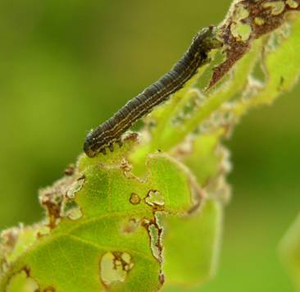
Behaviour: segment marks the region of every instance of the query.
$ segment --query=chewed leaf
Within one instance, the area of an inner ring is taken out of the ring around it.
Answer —
[[[300,10],[300,5],[299,1],[288,1],[281,0],[272,2],[267,0],[258,1],[238,0],[234,0],[226,19],[220,24],[220,38],[223,40],[226,54],[226,59],[214,69],[214,73],[210,83],[211,87],[217,83],[232,67],[239,59],[247,53],[252,44],[253,40],[260,38],[264,34],[272,32],[286,21],[287,15],[293,11]],[[291,6],[291,2],[295,4]]]
[[[300,46],[300,36],[299,32],[300,28],[300,17],[299,14],[293,16],[293,21],[292,21],[279,29],[270,37],[268,42],[265,47],[265,52],[262,60],[263,68],[266,74],[266,79],[264,84],[255,80],[251,81],[248,86],[246,98],[235,105],[234,110],[235,114],[239,117],[243,115],[253,106],[264,104],[270,104],[281,94],[285,92],[290,91],[298,80],[300,75],[300,58],[299,54]]]
[[[218,257],[222,226],[224,202],[228,202],[230,191],[226,178],[230,165],[228,152],[221,141],[228,137],[241,116],[253,105],[272,102],[281,92],[291,89],[300,76],[300,15],[291,17],[291,11],[300,10],[299,0],[280,1],[263,0],[257,1],[235,0],[225,20],[216,30],[212,27],[202,31],[214,33],[193,45],[189,50],[194,58],[187,57],[162,81],[153,85],[147,94],[142,95],[101,127],[101,135],[96,137],[88,136],[86,154],[80,156],[76,165],[69,168],[64,172],[65,176],[52,186],[41,190],[39,196],[40,203],[45,212],[45,220],[30,227],[19,226],[2,232],[0,238],[0,291],[15,292],[42,292],[157,291],[163,287],[168,291],[202,284],[214,274]],[[282,253],[300,288],[300,224],[298,220],[282,242]],[[135,121],[155,106],[155,110],[145,119],[146,125],[140,133],[125,132]],[[263,63],[266,75],[263,82],[254,78],[256,65]],[[188,72],[195,74],[193,78],[188,74],[184,83],[182,75]],[[220,49],[207,56],[211,48]],[[268,32],[273,32],[264,38],[257,39]],[[201,69],[194,60],[203,62]],[[211,75],[210,89],[206,88]],[[204,71],[205,78],[198,80]],[[156,106],[169,99],[164,105]],[[234,64],[233,70],[226,75]],[[214,55],[214,60],[208,65]]]
[[[288,37],[281,36],[280,44],[273,48],[271,43],[269,48],[270,52],[264,56],[264,64],[267,75],[266,85],[253,99],[253,104],[271,103],[280,93],[289,91],[298,80],[300,72],[300,57],[299,53],[300,49],[300,17],[298,14],[293,23],[287,27],[288,33],[287,31]]]
[[[23,270],[19,272],[12,276],[7,287],[6,292],[34,292],[39,291],[39,288],[36,282],[31,278],[27,275],[26,270]]]
[[[41,290],[53,287],[54,291],[97,291],[108,289],[115,291],[150,291],[156,290],[163,284],[161,248],[157,249],[161,231],[156,219],[155,213],[159,211],[166,214],[173,213],[186,213],[192,206],[192,200],[187,172],[182,165],[166,155],[155,154],[149,157],[147,164],[148,174],[143,178],[138,178],[131,174],[129,164],[124,168],[124,158],[114,159],[110,164],[92,163],[88,165],[84,156],[78,164],[81,168],[81,173],[76,168],[73,175],[81,178],[81,183],[79,188],[75,179],[73,183],[68,182],[66,186],[65,195],[60,196],[58,192],[65,189],[61,186],[65,181],[59,181],[59,189],[56,184],[53,188],[58,194],[62,206],[71,200],[76,203],[76,208],[80,209],[82,215],[74,220],[62,212],[57,212],[57,222],[49,234],[45,233],[38,233],[35,229],[27,235],[32,239],[28,243],[29,248],[10,257],[6,278],[2,282],[2,287],[14,287],[15,283],[21,281],[13,275],[24,276],[22,271],[26,270],[27,279],[24,285],[32,278]],[[23,241],[27,238],[23,235],[16,238],[11,249],[16,250],[21,242],[26,246]],[[43,194],[48,196],[54,193],[48,188]],[[145,290],[145,286],[150,288]]]

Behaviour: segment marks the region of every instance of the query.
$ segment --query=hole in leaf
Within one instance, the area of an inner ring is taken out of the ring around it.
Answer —
[[[8,292],[22,292],[20,291],[29,292],[35,292],[40,291],[39,288],[39,287],[35,280],[30,277],[28,273],[24,270],[23,270],[18,273],[12,276],[9,281],[5,291]]]
[[[271,10],[271,14],[274,15],[278,15],[282,13],[283,12],[284,12],[285,7],[285,3],[282,1],[275,1],[273,2],[267,2],[263,4],[263,8],[268,8],[266,9],[270,8]]]
[[[134,205],[136,205],[140,203],[141,199],[138,194],[135,193],[131,193],[130,199],[130,203]]]
[[[150,190],[145,198],[145,202],[150,206],[158,206],[163,207],[165,203],[164,197],[159,191],[155,190]]]
[[[104,286],[109,286],[116,282],[123,282],[126,280],[127,274],[133,267],[134,265],[131,255],[125,252],[107,252],[102,256],[100,264],[100,275],[101,281],[106,285]]]
[[[160,233],[158,227],[154,224],[150,224],[148,228],[149,233],[151,241],[151,247],[152,253],[154,257],[160,260],[161,258],[161,253],[162,249],[160,245]]]
[[[80,191],[85,181],[85,179],[84,177],[80,177],[70,186],[66,192],[66,197],[71,200],[75,199],[76,193]]]
[[[290,8],[297,8],[299,5],[296,1],[292,0],[287,0],[286,3],[289,7],[290,5]]]

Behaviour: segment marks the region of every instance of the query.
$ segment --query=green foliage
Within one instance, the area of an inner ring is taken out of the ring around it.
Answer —
[[[300,291],[300,216],[298,216],[294,223],[288,231],[284,238],[283,239],[280,245],[280,251],[282,258],[283,261],[286,265],[291,275],[296,287],[297,287],[297,291]]]
[[[222,218],[222,204],[215,200],[205,200],[197,213],[192,216],[182,218],[175,216],[169,216],[165,220],[164,225],[166,229],[163,239],[165,251],[164,255],[165,263],[164,270],[167,276],[167,289],[176,286],[189,286],[202,284],[206,280],[214,274],[216,266],[220,241]],[[188,233],[193,236],[187,236]]]
[[[266,76],[266,79],[264,84],[255,83],[247,90],[246,100],[244,100],[244,104],[239,106],[237,111],[239,115],[251,106],[263,104],[271,104],[279,94],[289,91],[295,84],[298,80],[300,72],[300,58],[299,54],[300,46],[299,38],[300,22],[299,17],[295,17],[292,26],[286,24],[277,34],[273,34],[266,42],[262,58],[263,64],[263,70]],[[289,38],[286,38],[285,34],[289,34]]]
[[[162,229],[164,225],[171,230],[174,223],[181,238],[187,240],[183,235],[197,227],[197,235],[205,237],[205,241],[197,248],[197,236],[194,243],[196,249],[191,251],[191,257],[208,257],[194,271],[193,281],[199,281],[198,276],[208,277],[219,236],[221,207],[216,203],[209,201],[202,207],[203,211],[196,215],[191,211],[193,204],[189,183],[189,174],[183,165],[165,154],[153,154],[147,158],[147,174],[143,179],[133,176],[124,160],[128,155],[132,143],[128,143],[122,150],[108,157],[103,164],[103,156],[91,160],[84,155],[79,159],[77,169],[71,180],[67,177],[49,189],[45,189],[41,195],[43,205],[48,207],[48,215],[53,214],[58,204],[62,208],[57,222],[50,222],[55,228],[50,231],[41,224],[34,228],[24,229],[18,234],[13,249],[7,251],[7,262],[13,264],[6,273],[2,283],[9,277],[9,291],[15,291],[17,285],[33,285],[47,291],[55,287],[55,291],[99,291],[99,287],[108,287],[113,291],[156,291],[162,284],[162,241],[166,236],[166,245],[171,247],[178,246],[177,236],[169,237],[168,232],[162,237]],[[13,237],[13,230],[9,230],[3,235],[4,239]],[[171,269],[170,278],[174,278],[178,272],[173,275],[172,264],[165,267]],[[20,250],[17,246],[28,247],[28,251]],[[62,185],[67,188],[63,197]],[[167,256],[173,258],[171,248]],[[12,243],[6,240],[7,249]],[[188,225],[182,224],[185,220],[189,221]],[[193,214],[190,220],[188,214]],[[184,257],[179,260],[184,263]]]
[[[56,291],[61,292],[102,291],[157,291],[163,287],[167,290],[177,286],[182,287],[200,285],[214,274],[218,258],[221,236],[224,207],[230,197],[230,190],[226,182],[226,175],[230,169],[228,152],[221,143],[228,136],[242,115],[253,105],[272,102],[282,91],[290,90],[297,80],[300,72],[300,59],[297,53],[300,48],[300,18],[298,14],[295,19],[285,24],[278,30],[251,43],[251,49],[238,60],[232,71],[215,86],[206,91],[198,83],[201,74],[212,76],[212,65],[201,68],[196,76],[181,90],[172,96],[169,102],[158,108],[145,119],[145,128],[138,134],[128,133],[123,147],[106,156],[101,155],[91,159],[84,155],[80,156],[75,167],[69,169],[67,175],[52,186],[41,191],[40,202],[46,213],[45,220],[31,227],[12,228],[2,232],[0,257],[1,265],[0,291]],[[255,75],[261,63],[266,74],[265,81],[255,79]],[[292,257],[300,250],[298,242],[291,250]],[[285,249],[290,250],[289,243]]]

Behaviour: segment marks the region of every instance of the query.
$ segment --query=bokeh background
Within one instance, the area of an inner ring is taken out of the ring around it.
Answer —
[[[0,230],[22,222],[30,224],[42,218],[42,212],[37,199],[38,189],[48,185],[60,177],[68,164],[75,161],[82,148],[82,144],[87,131],[112,115],[118,108],[169,69],[185,51],[193,36],[201,27],[221,22],[228,8],[231,0],[208,1],[204,0],[155,0],[149,1],[129,0],[123,1],[95,0],[50,1],[30,0],[0,0],[0,120],[1,124],[0,163]],[[231,204],[227,207],[222,251],[218,273],[213,281],[194,291],[212,292],[293,291],[289,278],[277,255],[278,243],[300,209],[300,182],[298,177],[300,166],[300,102],[299,98],[300,88],[299,84],[292,92],[281,97],[273,106],[252,110],[236,129],[232,138],[227,144],[232,151],[233,171],[229,178],[233,188],[233,198]]]

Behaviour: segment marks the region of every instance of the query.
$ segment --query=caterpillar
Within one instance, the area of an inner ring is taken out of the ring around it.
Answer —
[[[168,99],[174,93],[183,87],[186,82],[197,72],[198,68],[202,66],[209,61],[208,53],[213,49],[221,47],[222,43],[217,39],[215,27],[211,26],[199,31],[193,39],[192,43],[181,59],[173,66],[171,70],[131,100],[109,119],[95,129],[91,131],[87,134],[83,149],[87,156],[94,157],[100,152],[106,154],[107,147],[112,153],[116,142],[121,148],[122,144],[121,136],[138,120],[150,112],[155,107]]]

